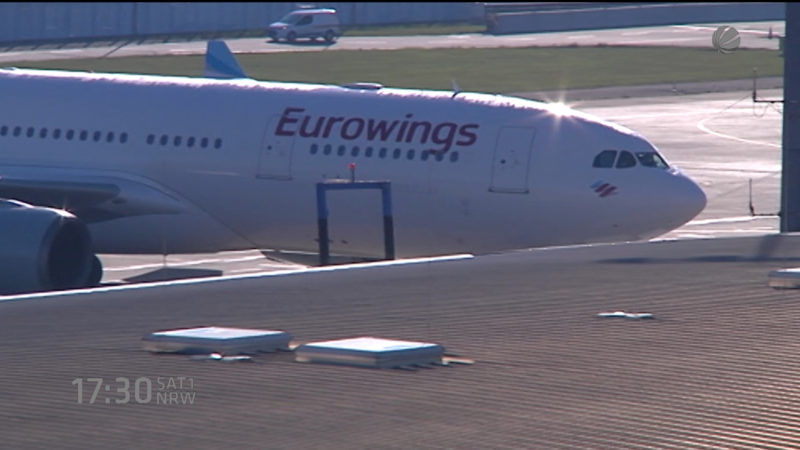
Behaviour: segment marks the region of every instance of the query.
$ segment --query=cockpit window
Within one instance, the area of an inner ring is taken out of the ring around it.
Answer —
[[[609,168],[613,167],[614,162],[616,158],[617,152],[616,150],[604,150],[596,156],[593,163],[593,167],[598,168]]]
[[[636,165],[636,160],[633,155],[629,151],[621,151],[618,159],[616,165],[617,168],[627,168],[632,167]]]
[[[636,166],[638,161],[643,167],[647,167],[663,169],[668,169],[669,165],[660,154],[654,151],[633,153],[625,150],[612,150],[604,150],[595,156],[593,163],[593,167],[598,168],[628,168]]]
[[[658,153],[654,152],[637,152],[636,157],[642,166],[649,167],[667,169],[669,166]]]

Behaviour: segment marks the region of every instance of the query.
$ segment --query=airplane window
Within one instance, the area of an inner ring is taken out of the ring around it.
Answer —
[[[379,156],[381,158],[385,158],[388,152],[388,149],[384,147],[380,149]]]
[[[106,141],[110,143],[111,142],[113,142],[114,138],[114,133],[112,132],[107,132],[106,137]]]
[[[40,138],[46,138],[48,133],[48,132],[47,128],[42,128],[40,131]]]
[[[173,143],[175,147],[179,147],[181,144],[182,140],[180,136],[175,136],[173,140]]]
[[[28,127],[27,132],[27,137],[32,137],[34,135],[35,131],[33,127]]]
[[[187,140],[187,145],[190,149],[191,148],[194,146],[195,142],[195,138],[193,137],[189,137]]]
[[[201,140],[200,145],[202,148],[206,148],[208,145],[208,138],[204,137]]]
[[[452,152],[450,155],[450,160],[451,162],[455,162],[458,160],[459,156],[458,152]]]
[[[636,160],[630,152],[626,151],[621,151],[618,159],[616,164],[616,168],[628,168],[632,167],[636,165]]]
[[[128,139],[128,137],[127,133],[123,132],[120,136],[120,142],[122,143],[126,143]]]
[[[444,154],[441,152],[436,152],[436,155],[435,155],[437,162],[439,162],[443,161],[444,157]]]
[[[21,131],[21,127],[17,126],[16,126],[13,131],[13,135],[14,137],[18,137],[20,135]]]
[[[80,139],[81,141],[85,141],[88,135],[88,133],[86,130],[82,130],[80,133]]]
[[[217,149],[221,148],[222,144],[222,142],[221,138],[216,138],[214,144],[215,149]]]
[[[324,154],[326,155],[330,155],[332,151],[332,147],[330,144],[326,144],[324,148]]]
[[[0,127],[0,136],[6,136],[6,135],[8,131],[8,127],[4,125],[5,126]]]
[[[318,149],[318,148],[317,144],[312,144],[310,148],[310,154],[312,154],[313,155],[317,153]]]
[[[393,158],[395,159],[399,159],[401,155],[402,152],[401,149],[397,148],[399,149],[395,149],[393,153]]]
[[[365,150],[365,157],[372,157],[373,151],[374,151],[372,147],[367,147]]]
[[[98,142],[100,139],[102,135],[102,132],[98,131],[95,131],[93,135],[93,140],[96,142]]]
[[[168,137],[167,135],[163,135],[160,137],[160,141],[159,141],[162,146],[167,145],[168,141]]]
[[[66,132],[66,139],[68,140],[72,140],[74,136],[74,130],[71,129]]]
[[[596,156],[593,163],[593,167],[598,168],[609,168],[613,167],[614,162],[616,158],[617,151],[613,150],[604,150]]]
[[[427,161],[431,153],[431,150],[426,150],[421,153],[421,160],[423,161]]]
[[[353,147],[353,148],[351,152],[351,156],[356,157],[359,155],[360,150],[358,146]]]
[[[408,150],[407,155],[407,159],[412,161],[415,155],[415,151],[412,149],[413,150]]]
[[[337,152],[338,156],[343,156],[346,152],[346,148],[344,145],[340,145]]]
[[[665,169],[669,167],[659,154],[655,152],[637,152],[636,157],[641,165],[648,167],[660,168]]]
[[[153,134],[149,134],[146,140],[147,144],[153,144],[155,139],[154,135]]]
[[[53,139],[59,139],[61,135],[61,130],[57,128],[53,132]]]

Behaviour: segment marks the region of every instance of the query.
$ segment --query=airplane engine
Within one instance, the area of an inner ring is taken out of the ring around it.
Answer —
[[[98,284],[102,270],[97,257],[93,254],[90,234],[85,224],[69,212],[62,210],[33,206],[13,200],[0,200],[0,293],[5,294],[84,287]]]

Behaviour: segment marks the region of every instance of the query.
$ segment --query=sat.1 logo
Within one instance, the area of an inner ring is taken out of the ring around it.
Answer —
[[[737,49],[740,44],[740,37],[738,32],[734,27],[728,26],[721,26],[717,28],[712,37],[712,46],[718,51],[722,53],[729,53]]]

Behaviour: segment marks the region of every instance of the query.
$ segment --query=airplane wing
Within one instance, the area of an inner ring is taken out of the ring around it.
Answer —
[[[53,169],[33,167],[0,167],[0,198],[18,200],[32,205],[63,209],[71,212],[87,223],[109,220],[122,217],[151,214],[176,214],[186,211],[186,204],[177,196],[169,194],[165,188],[156,185],[148,180],[121,174],[62,169]]]

